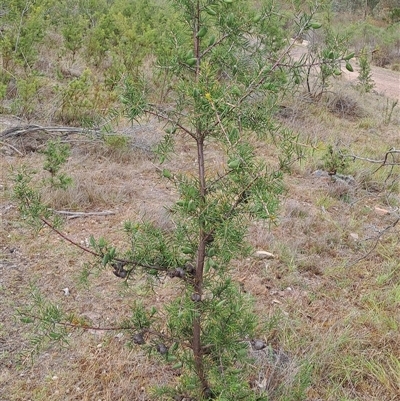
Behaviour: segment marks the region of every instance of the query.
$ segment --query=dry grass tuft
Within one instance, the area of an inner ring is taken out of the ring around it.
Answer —
[[[347,95],[338,94],[328,101],[328,107],[330,111],[337,115],[341,118],[347,118],[352,119],[359,118],[363,116],[363,112],[360,107],[357,100]]]

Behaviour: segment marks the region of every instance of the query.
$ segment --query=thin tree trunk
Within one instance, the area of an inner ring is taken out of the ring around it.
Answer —
[[[209,385],[204,372],[204,363],[201,336],[201,301],[203,290],[203,276],[205,257],[206,239],[206,235],[203,222],[199,221],[199,240],[197,252],[197,256],[196,271],[194,283],[194,302],[196,302],[195,311],[195,315],[193,321],[193,352],[194,356],[196,373],[202,385],[203,393],[209,389]],[[205,176],[204,153],[204,138],[201,127],[201,123],[198,122],[196,128],[198,167],[199,186],[200,198],[200,208],[202,208],[205,202],[206,187]],[[198,82],[200,74],[200,39],[197,35],[200,25],[200,2],[197,0],[196,9],[196,15],[194,19],[193,29],[194,55],[197,59],[195,74],[195,81]]]

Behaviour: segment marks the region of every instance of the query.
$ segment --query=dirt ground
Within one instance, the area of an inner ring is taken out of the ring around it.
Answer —
[[[234,262],[234,279],[256,299],[256,310],[264,323],[276,320],[280,322],[262,335],[275,350],[290,356],[290,365],[272,366],[259,354],[256,358],[257,384],[272,394],[283,384],[290,390],[303,363],[315,366],[315,378],[307,389],[307,401],[347,399],[369,401],[398,399],[400,371],[394,361],[399,361],[400,325],[398,284],[400,252],[398,216],[400,200],[398,189],[389,193],[384,190],[386,183],[398,180],[398,172],[380,171],[381,176],[370,174],[371,166],[360,165],[351,184],[330,178],[327,174],[319,173],[322,157],[314,156],[296,167],[285,177],[286,193],[282,197],[278,225],[273,227],[257,222],[250,227],[248,238],[255,249],[274,253],[274,260],[262,260],[252,257]],[[54,303],[85,318],[95,326],[110,327],[124,315],[129,315],[131,301],[139,297],[139,285],[124,286],[110,271],[90,270],[90,288],[82,285],[80,277],[90,258],[45,228],[37,233],[28,228],[20,218],[12,194],[12,172],[23,164],[42,172],[43,155],[36,151],[26,151],[32,144],[29,139],[0,143],[0,219],[0,401],[134,400],[148,401],[151,385],[176,381],[177,373],[137,348],[126,348],[130,335],[122,331],[102,331],[70,332],[68,346],[49,345],[34,359],[30,359],[33,328],[22,323],[17,314],[18,308],[32,302],[32,285]],[[147,126],[130,131],[136,140],[134,150],[128,154],[111,152],[101,145],[89,146],[77,140],[65,170],[74,180],[74,189],[64,194],[55,194],[51,200],[61,208],[74,207],[86,212],[110,210],[113,215],[84,217],[67,220],[62,231],[79,244],[86,245],[90,235],[107,237],[117,245],[122,245],[125,239],[121,229],[124,221],[150,218],[162,225],[169,225],[165,206],[175,199],[175,189],[160,177],[159,169],[146,150],[159,140],[161,127]],[[327,113],[323,127],[312,113],[320,112],[319,108],[311,106],[306,115],[299,113],[292,123],[296,128],[301,124],[320,143],[333,139],[338,143],[359,144],[378,153],[389,147],[399,148],[398,114],[388,126],[377,122],[373,129],[363,128],[364,120],[342,119]],[[373,68],[376,92],[398,99],[399,73]],[[196,164],[192,150],[183,142],[178,144],[177,159],[166,165],[173,171],[183,164],[188,171]],[[160,283],[151,299],[159,305],[176,291],[175,283],[169,280]],[[0,132],[24,122],[12,116],[0,116]],[[258,151],[268,160],[276,155],[267,145]],[[376,107],[387,99],[379,94],[376,103]],[[216,156],[211,153],[209,158],[218,164]],[[344,77],[356,80],[356,73]]]

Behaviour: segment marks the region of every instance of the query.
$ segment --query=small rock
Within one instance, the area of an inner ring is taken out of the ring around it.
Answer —
[[[133,342],[138,345],[141,345],[145,343],[145,341],[143,337],[143,334],[141,333],[138,333],[134,334],[132,338],[133,338]]]
[[[319,170],[314,171],[312,174],[313,176],[320,177],[327,177],[329,176],[328,172],[324,171],[319,169]]]
[[[63,288],[62,291],[63,291],[65,296],[71,295],[70,294],[69,288]]]
[[[191,295],[191,299],[193,302],[197,302],[201,301],[201,297],[200,294],[196,293],[194,293]]]
[[[156,346],[156,350],[162,355],[163,355],[167,354],[168,350],[168,349],[165,345],[161,343]]]
[[[390,211],[386,209],[385,209],[375,206],[374,211],[375,209],[376,214],[379,214],[377,215],[382,216],[390,214]]]
[[[251,344],[253,348],[253,349],[257,350],[261,350],[265,348],[268,345],[262,340],[254,340],[250,342],[252,343]]]
[[[350,233],[349,236],[355,241],[357,241],[359,239],[359,235],[356,233]]]
[[[179,278],[184,278],[185,276],[185,271],[181,268],[177,268],[171,271],[167,271],[169,272],[167,273],[170,278],[178,277]]]
[[[266,251],[260,250],[261,251],[256,251],[254,255],[256,257],[259,259],[274,259],[275,257],[275,255],[271,253]]]

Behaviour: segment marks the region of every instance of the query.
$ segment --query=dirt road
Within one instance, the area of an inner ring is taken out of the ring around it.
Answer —
[[[372,79],[374,82],[374,86],[373,90],[379,93],[384,95],[389,98],[395,99],[400,101],[400,72],[398,72],[379,67],[373,66],[371,67]],[[343,68],[343,74],[344,78],[350,81],[357,81],[359,67],[358,66],[358,62],[353,62],[354,72],[350,72]]]
[[[383,68],[374,66],[371,66],[372,78],[374,82],[374,86],[373,90],[389,98],[395,99],[400,101],[400,72],[398,72]],[[359,68],[357,59],[351,61],[354,71],[355,72],[350,72],[345,69],[344,64],[342,67],[343,78],[347,80],[356,82],[359,74]],[[296,45],[291,53],[295,59],[299,59],[301,55],[305,54],[308,48],[304,45]]]

